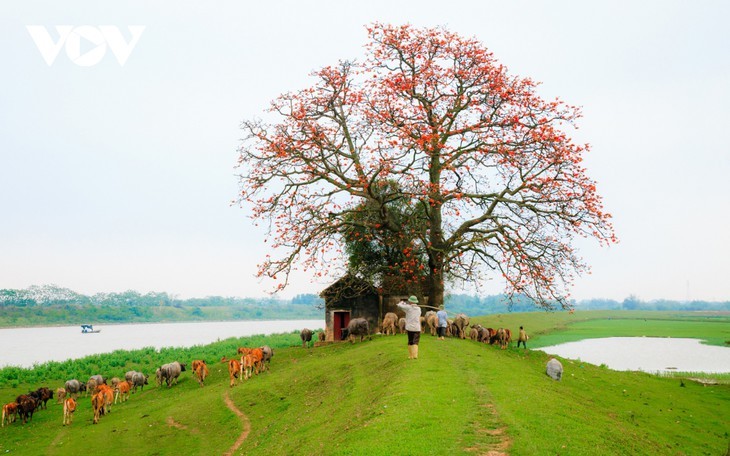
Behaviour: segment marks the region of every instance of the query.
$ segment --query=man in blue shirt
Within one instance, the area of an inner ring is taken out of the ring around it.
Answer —
[[[448,324],[447,318],[447,314],[442,305],[436,315],[438,319],[438,328],[437,326],[438,336],[439,340],[444,340],[444,338]]]

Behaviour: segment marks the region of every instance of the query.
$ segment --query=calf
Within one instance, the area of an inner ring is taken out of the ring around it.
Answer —
[[[249,353],[242,356],[241,361],[241,368],[243,375],[243,379],[248,379],[252,376],[255,363],[253,355]]]
[[[2,424],[0,427],[4,427],[5,423],[9,424],[15,421],[18,411],[18,402],[14,402],[6,404],[2,407]]]
[[[63,426],[72,424],[73,415],[76,409],[76,401],[71,397],[64,399],[63,412]]]
[[[131,387],[129,382],[125,381],[121,381],[117,383],[114,389],[115,396],[114,399],[114,405],[118,402],[125,402],[129,397]]]
[[[201,360],[196,360],[192,363],[194,375],[195,375],[201,387],[205,386],[204,385],[204,381],[206,377],[209,373],[209,371],[205,362]]]
[[[387,312],[383,318],[382,327],[382,333],[385,335],[396,335],[396,327],[398,320],[398,315],[392,312]]]
[[[57,399],[57,403],[62,403],[64,400],[66,396],[66,390],[63,388],[57,388],[55,392]]]

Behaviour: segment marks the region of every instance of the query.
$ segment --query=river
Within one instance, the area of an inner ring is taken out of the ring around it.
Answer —
[[[611,337],[605,338],[588,339],[538,348],[547,353],[571,359],[577,359],[597,365],[603,364],[612,370],[631,371],[642,371],[651,373],[680,372],[730,373],[730,347],[713,346],[704,344],[699,339],[646,337]]]
[[[31,367],[37,363],[81,358],[89,355],[111,352],[118,349],[129,350],[151,347],[185,347],[207,344],[232,337],[240,337],[261,334],[285,333],[306,328],[314,330],[324,328],[324,320],[284,320],[280,321],[240,321],[130,324],[108,325],[95,325],[93,329],[100,329],[99,333],[82,334],[80,326],[41,327],[0,329],[0,367],[12,366]]]

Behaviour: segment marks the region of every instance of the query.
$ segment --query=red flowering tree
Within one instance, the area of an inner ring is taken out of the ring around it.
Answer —
[[[258,274],[281,278],[280,287],[286,286],[289,274],[298,263],[322,276],[344,256],[341,251],[345,233],[383,231],[415,242],[427,258],[427,265],[413,263],[412,268],[427,267],[429,303],[442,304],[445,280],[480,281],[484,273],[498,272],[505,280],[508,294],[526,294],[540,306],[567,305],[568,289],[575,275],[588,269],[571,246],[576,236],[592,237],[604,244],[616,242],[608,213],[604,212],[595,184],[580,163],[589,146],[574,143],[567,134],[580,116],[579,110],[558,100],[545,101],[536,94],[536,82],[508,74],[480,42],[444,30],[375,24],[368,29],[367,59],[360,63],[344,62],[315,72],[316,83],[309,88],[283,95],[271,103],[272,123],[259,120],[243,121],[242,128],[247,134],[240,149],[240,203],[251,207],[253,220],[267,222],[277,255],[265,258]],[[406,215],[395,207],[413,208]],[[352,216],[367,209],[368,215]]]

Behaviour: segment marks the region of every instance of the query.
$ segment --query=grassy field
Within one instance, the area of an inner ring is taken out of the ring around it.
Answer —
[[[41,455],[76,455],[82,453],[142,455],[208,455],[212,454],[321,455],[463,454],[470,455],[723,455],[728,453],[730,426],[730,385],[703,386],[697,383],[633,372],[621,372],[563,359],[564,380],[555,383],[543,373],[548,356],[539,351],[512,348],[504,350],[467,340],[449,339],[441,341],[424,334],[418,360],[408,360],[405,336],[379,337],[362,343],[329,345],[312,349],[297,348],[293,334],[278,340],[271,370],[229,389],[226,365],[216,362],[221,356],[234,356],[236,345],[257,345],[261,341],[229,340],[177,354],[190,359],[204,357],[212,370],[206,387],[200,388],[187,371],[173,388],[151,386],[133,395],[127,403],[115,405],[109,415],[93,426],[89,398],[82,398],[72,426],[61,427],[61,406],[51,403],[24,426],[17,422],[0,430],[0,454]],[[599,321],[626,317],[620,313],[548,313],[511,314],[478,319],[492,326],[527,327],[535,343],[577,323],[584,325],[594,319],[601,328],[611,329]],[[43,385],[36,383],[5,384],[0,382],[0,401],[9,402],[18,394]],[[42,384],[52,387],[61,386],[63,378],[46,377]],[[110,376],[122,374],[129,366],[123,364],[103,373]],[[122,359],[125,352],[115,352],[114,358]],[[147,372],[154,368],[136,364]]]

